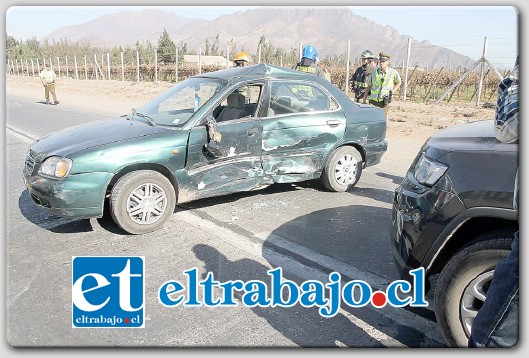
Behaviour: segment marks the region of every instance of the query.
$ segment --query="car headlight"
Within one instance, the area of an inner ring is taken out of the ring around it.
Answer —
[[[40,174],[57,178],[63,178],[67,177],[69,173],[72,166],[72,160],[67,158],[54,156],[46,159],[42,164],[39,171]]]
[[[444,174],[449,167],[441,163],[435,161],[429,158],[423,153],[420,158],[415,167],[414,176],[417,181],[421,184],[431,186],[435,184]]]

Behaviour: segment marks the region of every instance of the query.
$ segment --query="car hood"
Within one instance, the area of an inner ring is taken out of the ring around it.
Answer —
[[[455,151],[462,152],[489,151],[511,151],[516,150],[515,146],[502,143],[496,139],[494,131],[494,120],[484,120],[455,126],[441,131],[435,134],[429,139],[425,145],[428,156],[433,159],[438,159],[447,153]]]
[[[36,155],[48,155],[71,156],[78,152],[94,147],[102,146],[107,144],[151,135],[167,131],[167,129],[159,127],[155,127],[143,122],[131,120],[122,117],[108,120],[102,120],[68,128],[50,134],[40,139],[31,146]]]

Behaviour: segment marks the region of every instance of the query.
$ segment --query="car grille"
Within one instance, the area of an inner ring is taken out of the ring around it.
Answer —
[[[24,170],[25,174],[30,175],[31,175],[34,169],[36,158],[36,154],[33,150],[29,150],[28,154],[25,161]]]

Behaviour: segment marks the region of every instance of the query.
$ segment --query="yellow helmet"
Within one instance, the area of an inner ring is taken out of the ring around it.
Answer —
[[[235,56],[234,61],[243,61],[250,62],[252,61],[251,57],[248,53],[244,52],[240,52]]]

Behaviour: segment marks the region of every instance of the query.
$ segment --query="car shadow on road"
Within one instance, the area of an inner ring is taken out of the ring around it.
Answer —
[[[311,189],[320,190],[319,184],[315,181],[304,181],[306,182],[292,183],[275,183],[264,188],[250,191],[244,191],[208,198],[201,199],[185,203],[179,205],[177,206],[185,210],[198,209],[206,207],[210,207],[219,204],[224,204],[234,202],[244,198],[259,195],[264,195],[276,193],[288,192],[306,189]]]
[[[381,172],[377,172],[376,175],[385,178],[389,179],[395,184],[399,186],[404,178],[403,176],[398,176],[386,173]]]
[[[345,345],[351,347],[385,347],[381,343],[371,337],[365,332],[356,326],[352,326],[348,318],[343,315],[339,314],[331,318],[323,318],[319,313],[317,308],[305,308],[299,305],[287,308],[275,307],[256,307],[250,308],[256,315],[266,320],[268,324],[292,342],[303,347],[339,347]],[[203,244],[193,246],[193,252],[199,260],[203,261],[205,271],[202,276],[202,280],[206,278],[207,273],[213,273],[215,280],[221,282],[240,280],[245,283],[254,280],[259,280],[266,284],[270,293],[270,277],[267,273],[268,267],[254,260],[246,258],[232,261],[214,247]],[[283,279],[296,280],[296,278],[283,271]],[[242,293],[236,291],[235,298],[239,301],[237,305],[241,305]],[[257,331],[257,336],[262,336]],[[351,329],[343,329],[347,326]]]
[[[340,273],[345,282],[358,279],[366,280],[370,277],[376,277],[378,282],[391,282],[399,279],[394,263],[389,236],[389,227],[391,219],[391,209],[376,206],[358,205],[347,206],[320,210],[297,218],[282,225],[269,234],[263,245],[262,255],[272,266],[277,263],[277,254],[292,258],[311,269],[315,269],[328,274],[335,271]],[[364,309],[348,308],[351,313],[389,336],[397,339],[409,347],[443,347],[444,344],[427,336],[427,332],[422,332],[420,327],[416,327],[413,319],[405,324],[385,316],[383,309]],[[435,316],[433,312],[433,296],[427,294],[426,298],[431,307],[426,308],[400,308],[435,324]],[[362,191],[366,196],[368,191],[373,198],[373,190],[376,195],[385,197],[389,195],[387,191],[374,189],[361,189],[354,192]],[[351,277],[343,268],[362,273],[365,277]],[[358,328],[350,323],[351,329]]]

